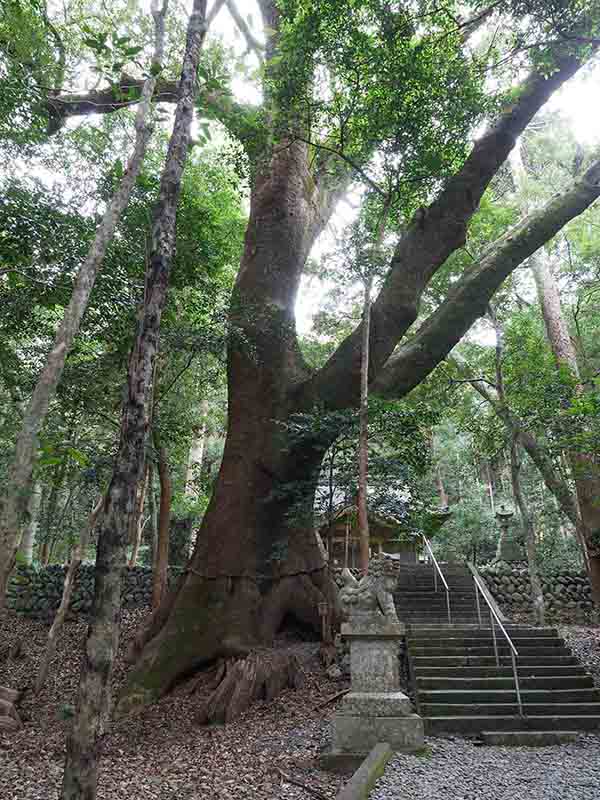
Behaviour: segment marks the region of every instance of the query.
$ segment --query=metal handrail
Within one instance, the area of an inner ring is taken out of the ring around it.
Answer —
[[[483,597],[489,609],[494,651],[497,667],[500,663],[494,622],[496,622],[509,645],[516,693],[520,717],[524,716],[520,690],[516,660],[519,656],[518,652],[494,608],[488,599],[481,585],[480,580],[476,574],[472,573],[476,589],[476,595],[477,609],[480,628],[482,625],[479,594]]]
[[[447,582],[428,541],[424,534],[420,534],[432,560],[434,567],[433,573],[434,577],[434,586],[436,593],[438,590],[437,577],[438,573],[444,585],[446,594],[447,612],[449,625],[451,622],[451,616],[450,601],[449,588]]]

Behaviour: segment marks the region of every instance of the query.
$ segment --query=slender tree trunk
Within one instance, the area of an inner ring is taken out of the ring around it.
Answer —
[[[185,492],[185,496],[198,499],[198,490],[196,484],[197,476],[202,466],[207,436],[207,417],[209,409],[208,400],[203,398],[200,405],[200,421],[191,443],[186,473]]]
[[[157,507],[154,486],[154,465],[151,461],[149,465],[149,471],[147,495],[148,497],[148,522],[144,530],[144,539],[149,549],[149,562],[152,566],[156,557],[158,524],[157,521]]]
[[[164,446],[158,445],[158,466],[160,485],[160,498],[157,547],[153,567],[152,608],[157,609],[160,605],[166,593],[168,586],[168,572],[169,538],[171,517],[172,487],[167,454]]]
[[[447,508],[449,504],[449,499],[445,487],[441,473],[441,471],[438,464],[436,468],[436,481],[437,485],[440,504],[441,508]]]
[[[600,464],[597,455],[579,452],[574,449],[569,449],[567,456],[574,481],[580,517],[579,533],[584,540],[588,558],[590,578],[594,602],[600,608]],[[582,394],[585,390],[580,379],[575,349],[571,340],[562,309],[558,287],[550,268],[543,254],[539,253],[534,257],[532,267],[547,334],[557,365],[568,369],[576,382],[576,391]]]
[[[55,337],[54,343],[36,384],[19,432],[0,511],[0,608],[5,604],[6,585],[14,563],[14,557],[20,541],[23,516],[29,500],[31,482],[38,444],[38,435],[45,420],[50,402],[54,396],[64,368],[65,362],[81,323],[98,273],[120,217],[127,205],[136,180],[139,174],[152,133],[152,126],[150,122],[151,103],[162,59],[162,43],[159,58],[154,58],[155,70],[150,72],[144,84],[135,122],[136,136],[133,151],[128,161],[120,186],[109,202],[86,258],[79,270],[74,284],[73,293]]]
[[[45,530],[39,558],[41,566],[45,567],[49,564],[51,543],[53,539],[52,534],[55,524],[60,497],[61,489],[65,473],[65,463],[63,462],[59,467],[57,474],[51,488],[47,503],[47,508],[45,516]]]
[[[360,568],[364,576],[368,573],[369,558],[368,484],[368,399],[369,365],[370,317],[372,278],[370,274],[365,280],[364,287],[363,315],[361,357],[361,373],[359,425],[359,470],[358,493],[358,514],[360,549]]]
[[[536,543],[534,526],[522,489],[520,479],[521,460],[519,452],[518,434],[512,436],[510,454],[511,476],[511,482],[514,499],[519,511],[525,541],[535,621],[537,625],[543,626],[545,622],[545,606],[543,592],[536,561]]]
[[[42,495],[42,486],[38,480],[34,485],[31,493],[28,510],[29,518],[27,525],[24,530],[19,549],[19,552],[25,564],[30,565],[33,559],[33,552],[38,526]]]
[[[133,567],[136,565],[143,532],[144,522],[143,518],[145,501],[147,491],[149,472],[150,467],[147,464],[144,474],[136,499],[135,511],[132,517],[131,525],[133,535],[130,537],[132,540],[132,550],[129,561],[128,566]]]
[[[489,462],[486,461],[486,472],[488,491],[489,496],[490,500],[490,507],[492,514],[495,514],[495,504],[492,475],[490,467]]]
[[[67,614],[78,570],[102,508],[104,498],[102,496],[91,512],[86,526],[82,531],[80,540],[72,549],[70,562],[65,577],[61,602],[49,632],[45,652],[39,666],[35,684],[35,693],[40,692],[45,682],[50,664],[56,648],[57,639]]]
[[[129,520],[135,502],[135,488],[143,473],[148,404],[159,337],[161,317],[165,303],[175,242],[175,224],[182,177],[189,150],[200,52],[206,33],[206,0],[194,0],[189,22],[173,128],[160,185],[159,196],[153,215],[143,311],[128,368],[128,392],[123,411],[120,441],[114,470],[105,501],[103,519],[98,542],[93,618],[89,628],[85,647],[76,713],[68,740],[62,795],[63,800],[95,800],[97,784],[98,740],[102,726],[102,714],[109,704],[109,690],[114,660],[118,645],[121,602],[121,577],[124,564]],[[153,6],[157,43],[152,67],[161,63],[165,8],[160,12]]]

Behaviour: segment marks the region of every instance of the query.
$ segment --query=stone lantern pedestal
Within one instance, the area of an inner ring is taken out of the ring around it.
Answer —
[[[393,749],[408,752],[418,750],[423,747],[423,723],[421,718],[412,712],[409,698],[400,690],[398,648],[400,640],[405,634],[405,625],[383,619],[361,618],[357,616],[349,623],[342,625],[341,634],[350,643],[351,679],[351,690],[342,701],[333,723],[333,754],[366,754],[379,742],[388,742]]]

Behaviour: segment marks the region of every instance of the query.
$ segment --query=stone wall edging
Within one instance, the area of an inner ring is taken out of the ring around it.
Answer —
[[[578,622],[587,622],[593,619],[595,611],[591,596],[591,586],[586,573],[582,571],[563,571],[541,576],[547,618],[551,621]],[[497,561],[485,566],[479,566],[478,570],[496,601],[508,618],[516,621],[532,618],[533,607],[528,567],[526,562],[513,562]]]
[[[7,591],[7,599],[9,607],[28,616],[45,617],[53,614],[58,608],[62,595],[66,567],[62,565],[52,565],[42,568],[18,565],[13,572]],[[125,567],[122,592],[123,608],[130,609],[141,607],[150,604],[152,592],[152,568],[143,566]],[[86,614],[91,611],[94,589],[94,564],[82,564],[78,569],[69,610],[74,613]],[[169,572],[169,582],[172,583],[182,572],[181,568],[170,567]]]

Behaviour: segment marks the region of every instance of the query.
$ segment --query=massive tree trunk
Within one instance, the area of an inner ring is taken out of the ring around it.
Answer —
[[[311,502],[315,470],[320,466],[322,451],[311,450],[284,452],[281,427],[253,404],[246,404],[244,415],[233,416],[217,485],[198,536],[195,552],[185,582],[176,599],[166,624],[147,647],[130,678],[119,708],[125,712],[150,702],[169,689],[175,681],[218,658],[242,654],[254,644],[269,642],[288,614],[318,631],[320,625],[317,604],[324,599],[336,606],[335,590],[329,579],[308,514]]]
[[[200,530],[188,574],[163,629],[151,640],[131,676],[120,703],[121,711],[139,707],[163,694],[177,679],[220,656],[243,651],[249,644],[270,639],[288,614],[319,630],[318,601],[326,599],[336,606],[336,598],[311,524],[315,481],[329,441],[291,446],[286,425],[300,406],[297,389],[308,376],[295,339],[293,311],[299,280],[309,249],[329,214],[307,192],[307,146],[297,142],[278,148],[255,183],[243,257],[232,303],[233,334],[228,356],[228,434],[218,479]]]

